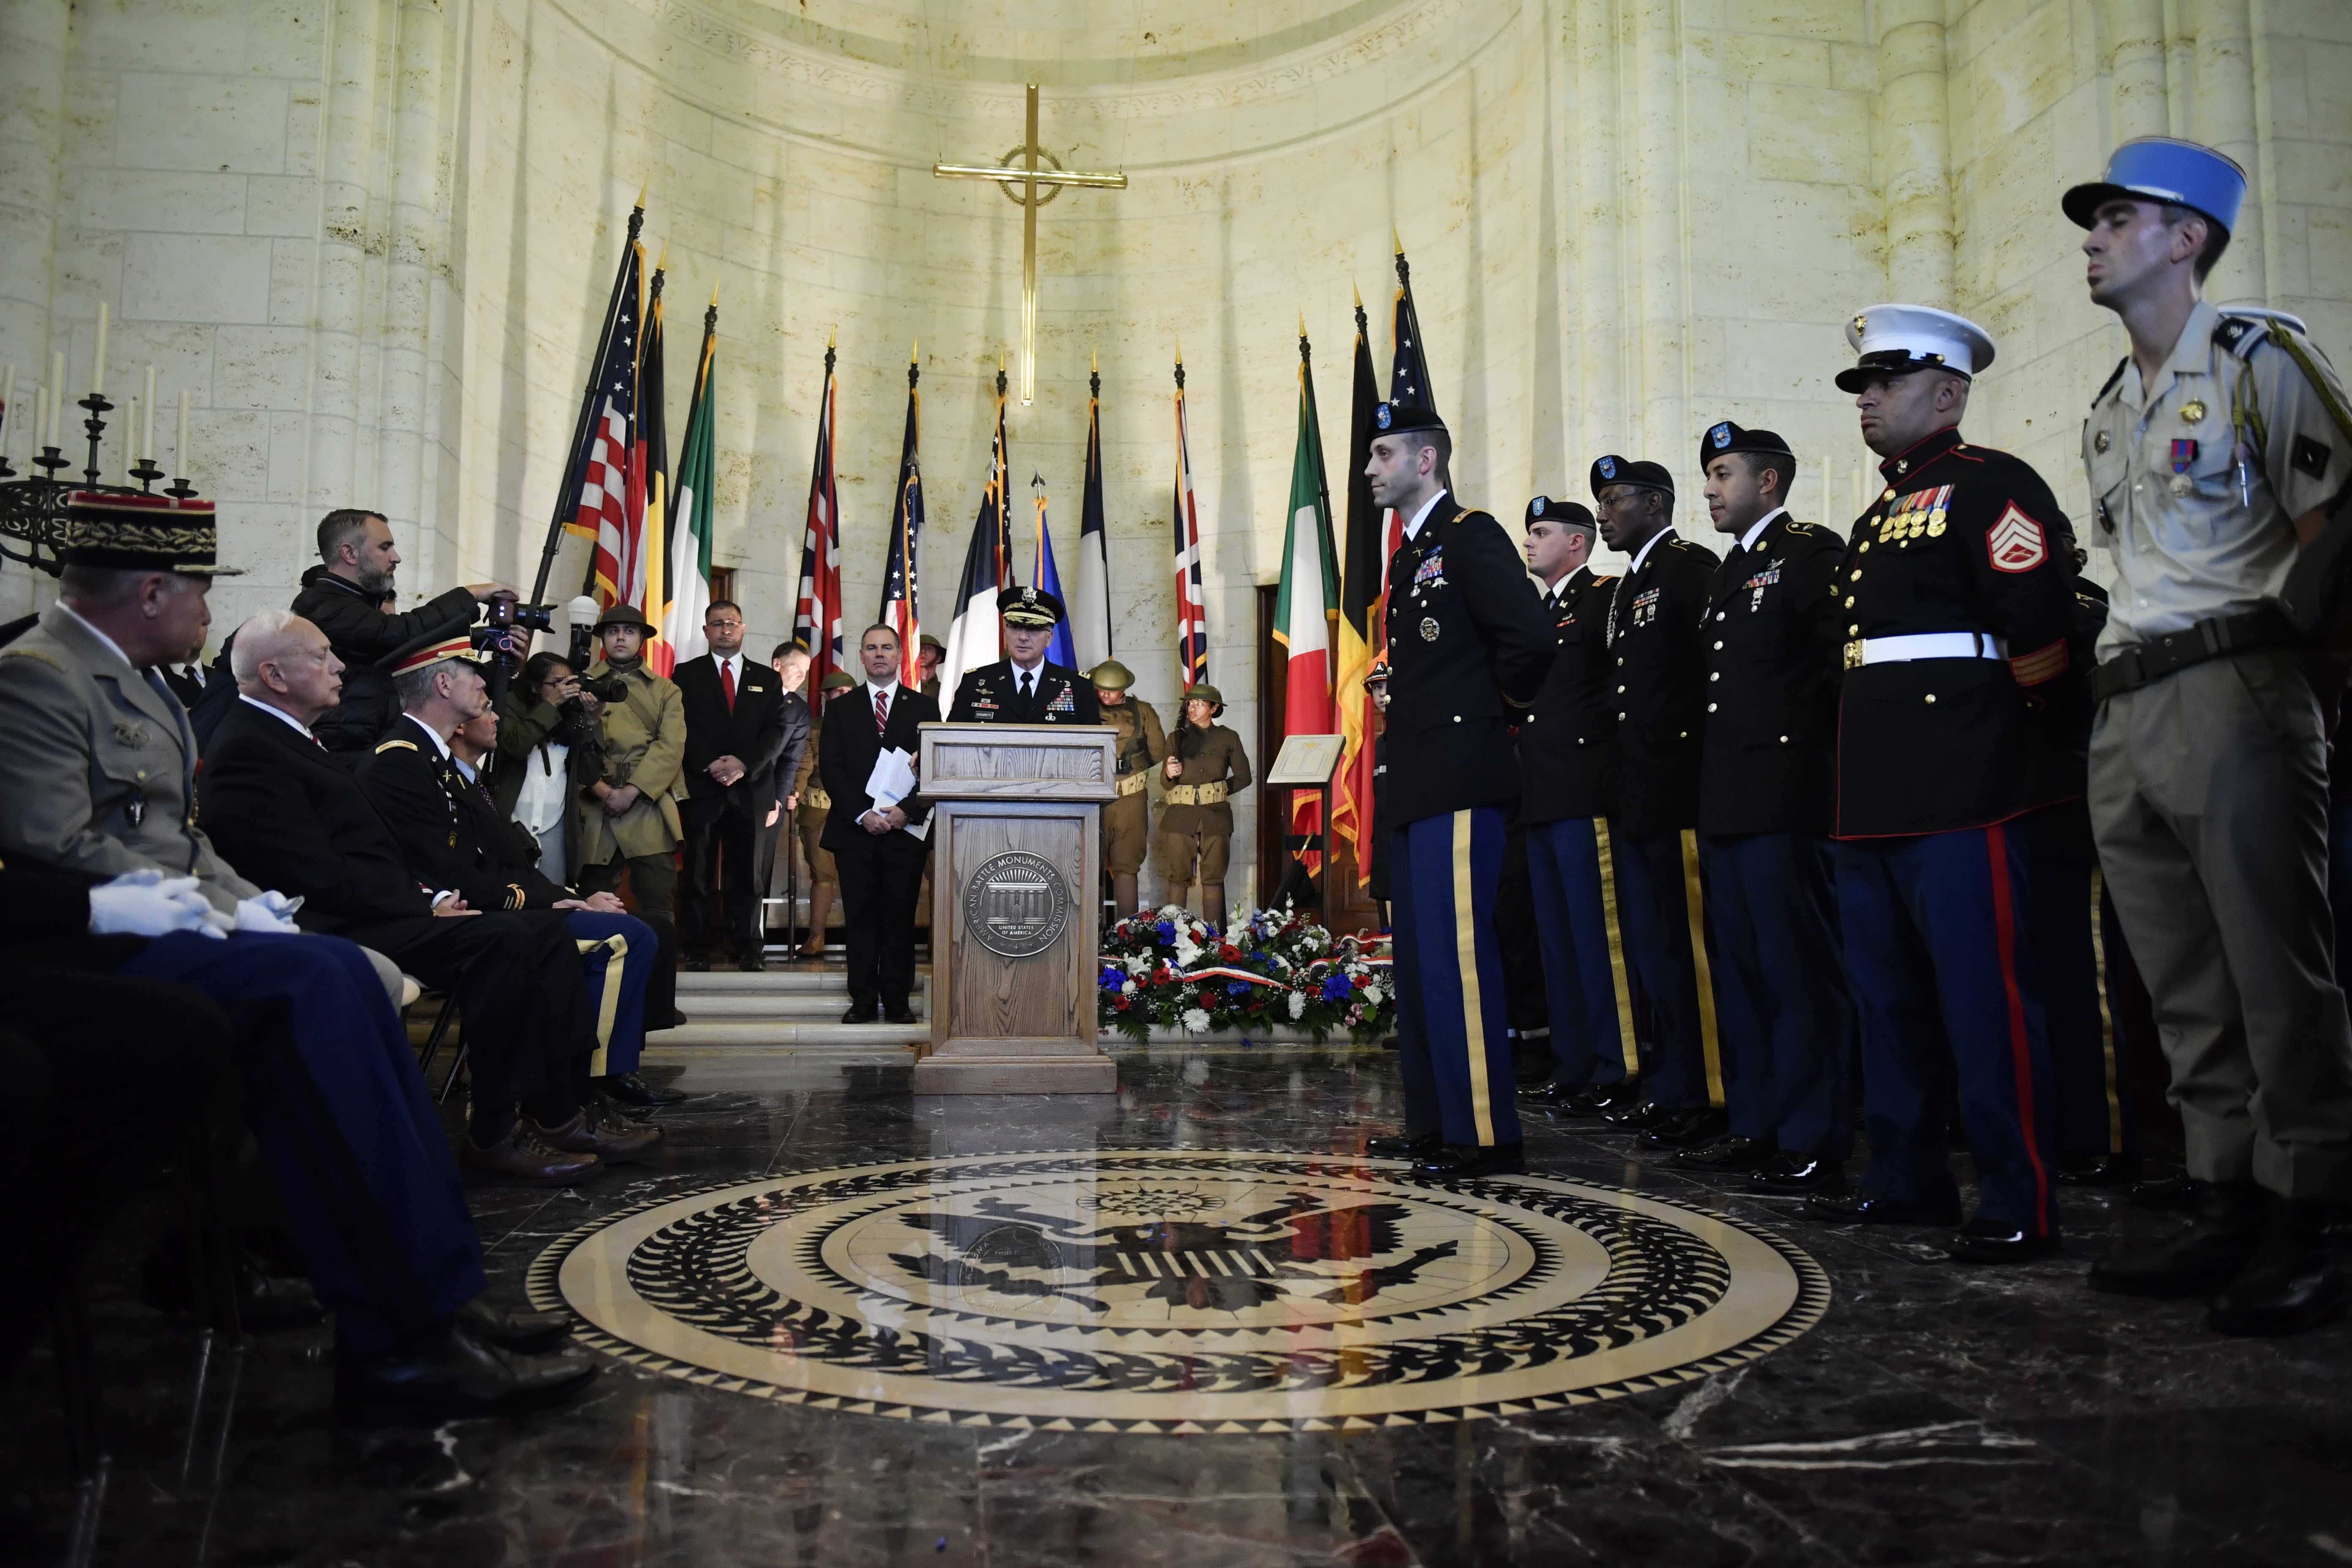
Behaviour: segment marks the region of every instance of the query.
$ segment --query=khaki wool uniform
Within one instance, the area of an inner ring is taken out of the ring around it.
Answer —
[[[614,788],[634,784],[641,797],[618,817],[607,815],[594,798],[583,799],[579,814],[583,892],[613,890],[619,881],[624,860],[629,865],[639,916],[659,926],[672,920],[677,871],[673,854],[682,840],[678,803],[684,796],[683,766],[686,735],[682,696],[675,685],[637,662],[622,670],[599,659],[589,668],[592,679],[618,675],[628,684],[628,695],[622,702],[605,706],[601,720],[604,742],[602,781]]]
[[[825,715],[817,716],[802,755],[792,793],[797,795],[798,803],[794,820],[805,859],[810,868],[814,885],[838,886],[837,871],[832,852],[822,847],[822,836],[829,815],[830,798],[814,774]],[[828,712],[835,706],[828,702]]]
[[[1168,755],[1168,742],[1160,719],[1152,706],[1130,695],[1122,704],[1102,704],[1103,723],[1117,730],[1117,797],[1102,808],[1106,866],[1112,875],[1133,876],[1139,872],[1150,847],[1148,782],[1151,770]]]
[[[1184,759],[1179,778],[1170,784],[1158,837],[1161,872],[1171,882],[1222,885],[1228,868],[1234,817],[1227,797],[1250,784],[1254,776],[1240,736],[1228,727],[1213,723],[1203,733],[1198,752]],[[1172,743],[1167,754],[1178,754]]]

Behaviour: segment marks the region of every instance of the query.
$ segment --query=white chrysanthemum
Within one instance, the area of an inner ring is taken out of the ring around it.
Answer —
[[[1156,967],[1156,959],[1147,956],[1136,956],[1126,961],[1126,966],[1129,973],[1139,977],[1150,973]]]
[[[1303,993],[1294,990],[1289,994],[1287,998],[1288,1016],[1295,1021],[1302,1016],[1306,1007],[1307,998]]]
[[[1383,1000],[1384,993],[1381,985],[1374,984],[1362,988],[1360,997],[1365,1005],[1370,1006],[1377,1005]]]
[[[1136,994],[1139,989],[1135,981],[1130,979],[1122,983],[1120,989],[1122,994],[1130,996]]]
[[[1206,1011],[1197,1007],[1185,1009],[1182,1015],[1182,1025],[1186,1031],[1193,1033],[1207,1033],[1211,1026],[1210,1015]]]

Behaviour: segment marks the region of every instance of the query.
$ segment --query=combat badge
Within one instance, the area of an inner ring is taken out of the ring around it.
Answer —
[[[1433,617],[1424,616],[1419,623],[1419,634],[1425,642],[1435,642],[1441,635],[1441,627],[1439,622]]]

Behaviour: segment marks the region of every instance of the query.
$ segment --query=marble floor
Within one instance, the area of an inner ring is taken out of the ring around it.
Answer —
[[[1633,1152],[1624,1139],[1535,1121],[1528,1131],[1531,1172],[1558,1184],[1632,1192],[1661,1212],[1721,1219],[1718,1236],[1779,1236],[1826,1274],[1830,1299],[1817,1323],[1715,1368],[1585,1403],[1455,1419],[1174,1436],[1012,1426],[817,1408],[615,1361],[578,1405],[530,1421],[345,1432],[330,1424],[327,1333],[258,1336],[230,1356],[131,1300],[139,1214],[116,1228],[92,1276],[113,1465],[95,1559],[108,1564],[530,1565],[1022,1564],[2145,1563],[2352,1563],[2352,1329],[2267,1343],[2206,1335],[2196,1306],[2093,1297],[2078,1282],[2088,1256],[2121,1226],[2147,1222],[2105,1194],[2068,1194],[2066,1257],[2011,1271],[1957,1268],[1916,1232],[1830,1232]],[[549,1246],[597,1222],[709,1188],[836,1167],[1097,1149],[1340,1159],[1396,1114],[1393,1058],[1377,1052],[1287,1048],[1202,1054],[1123,1049],[1117,1103],[1005,1098],[915,1102],[904,1064],[737,1050],[690,1053],[668,1068],[702,1097],[667,1113],[660,1160],[574,1193],[484,1193],[476,1205],[499,1293],[520,1301]],[[64,1521],[55,1396],[45,1358],[7,1398],[0,1446],[0,1559],[43,1561]]]

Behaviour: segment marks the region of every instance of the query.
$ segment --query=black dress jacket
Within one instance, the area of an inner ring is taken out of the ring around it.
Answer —
[[[1520,774],[1511,731],[1543,687],[1558,648],[1556,630],[1517,550],[1491,514],[1459,507],[1450,492],[1441,494],[1415,534],[1402,543],[1389,563],[1386,647],[1391,666],[1386,831],[1427,817],[1485,805],[1511,806],[1518,797]]]
[[[1640,564],[1615,581],[1608,614],[1615,721],[1620,742],[1618,814],[1622,832],[1639,837],[1691,828],[1697,824],[1700,763],[1707,686],[1707,652],[1701,630],[1718,560],[1711,552],[1668,531],[1640,555]]]
[[[1093,686],[1071,668],[1047,661],[1039,665],[1031,699],[1024,704],[1021,699],[1017,670],[1009,658],[968,671],[960,681],[949,717],[954,722],[1100,724],[1100,706]]]
[[[1845,557],[1845,542],[1829,530],[1795,521],[1783,512],[1766,524],[1750,549],[1735,542],[1713,577],[1703,631],[1708,667],[1697,829],[1713,837],[1781,832],[1824,835],[1831,828],[1838,683],[1844,639],[1832,583]]]
[[[247,879],[305,900],[295,919],[305,930],[331,934],[355,926],[432,913],[432,899],[421,879],[407,867],[395,835],[347,767],[282,720],[241,700],[224,715],[197,779],[201,819],[216,849]]]
[[[366,754],[401,712],[390,676],[379,668],[379,661],[413,640],[428,636],[452,636],[472,626],[478,605],[464,587],[452,588],[413,611],[387,615],[378,608],[376,599],[320,566],[307,570],[291,611],[318,626],[344,666],[341,701],[320,717],[313,731],[326,749],[340,753]]]
[[[481,784],[467,778],[413,716],[404,715],[355,770],[361,786],[391,829],[411,875],[431,889],[457,890],[469,908],[478,910],[547,909],[572,894],[544,878],[536,868],[536,844],[530,859],[519,863],[512,826]]]
[[[873,695],[864,684],[839,692],[827,703],[826,721],[820,728],[818,775],[832,802],[820,844],[834,850],[871,837],[858,821],[873,805],[866,788],[876,760],[886,748],[903,749],[911,755],[919,754],[919,726],[940,719],[936,702],[915,689],[901,685],[895,693],[885,728],[878,731],[873,719]],[[919,793],[898,804],[910,823],[921,821],[929,808]]]
[[[777,798],[776,772],[787,743],[787,706],[781,679],[771,666],[743,658],[733,710],[727,707],[716,658],[707,654],[676,666],[670,678],[681,693],[687,726],[684,773],[692,805],[706,815],[724,810],[761,819]],[[732,785],[721,785],[707,773],[710,762],[729,754],[744,763],[745,774]]]
[[[1572,818],[1605,817],[1615,814],[1618,764],[1615,710],[1611,692],[1612,658],[1606,641],[1607,612],[1615,580],[1579,566],[1544,600],[1553,619],[1557,649],[1549,674],[1517,734],[1521,780],[1520,819],[1529,826]]]
[[[1838,733],[1836,836],[1843,838],[1910,836],[1991,826],[2080,793],[2052,738],[2057,715],[2080,713],[2083,673],[2069,651],[2076,576],[2064,542],[2064,517],[2047,486],[2031,467],[2010,454],[1968,444],[1948,428],[1880,465],[1887,488],[1853,527],[1845,564],[1834,581],[1847,646]],[[2000,640],[2003,658],[1945,658],[1863,665],[1862,639],[1960,632]]]

